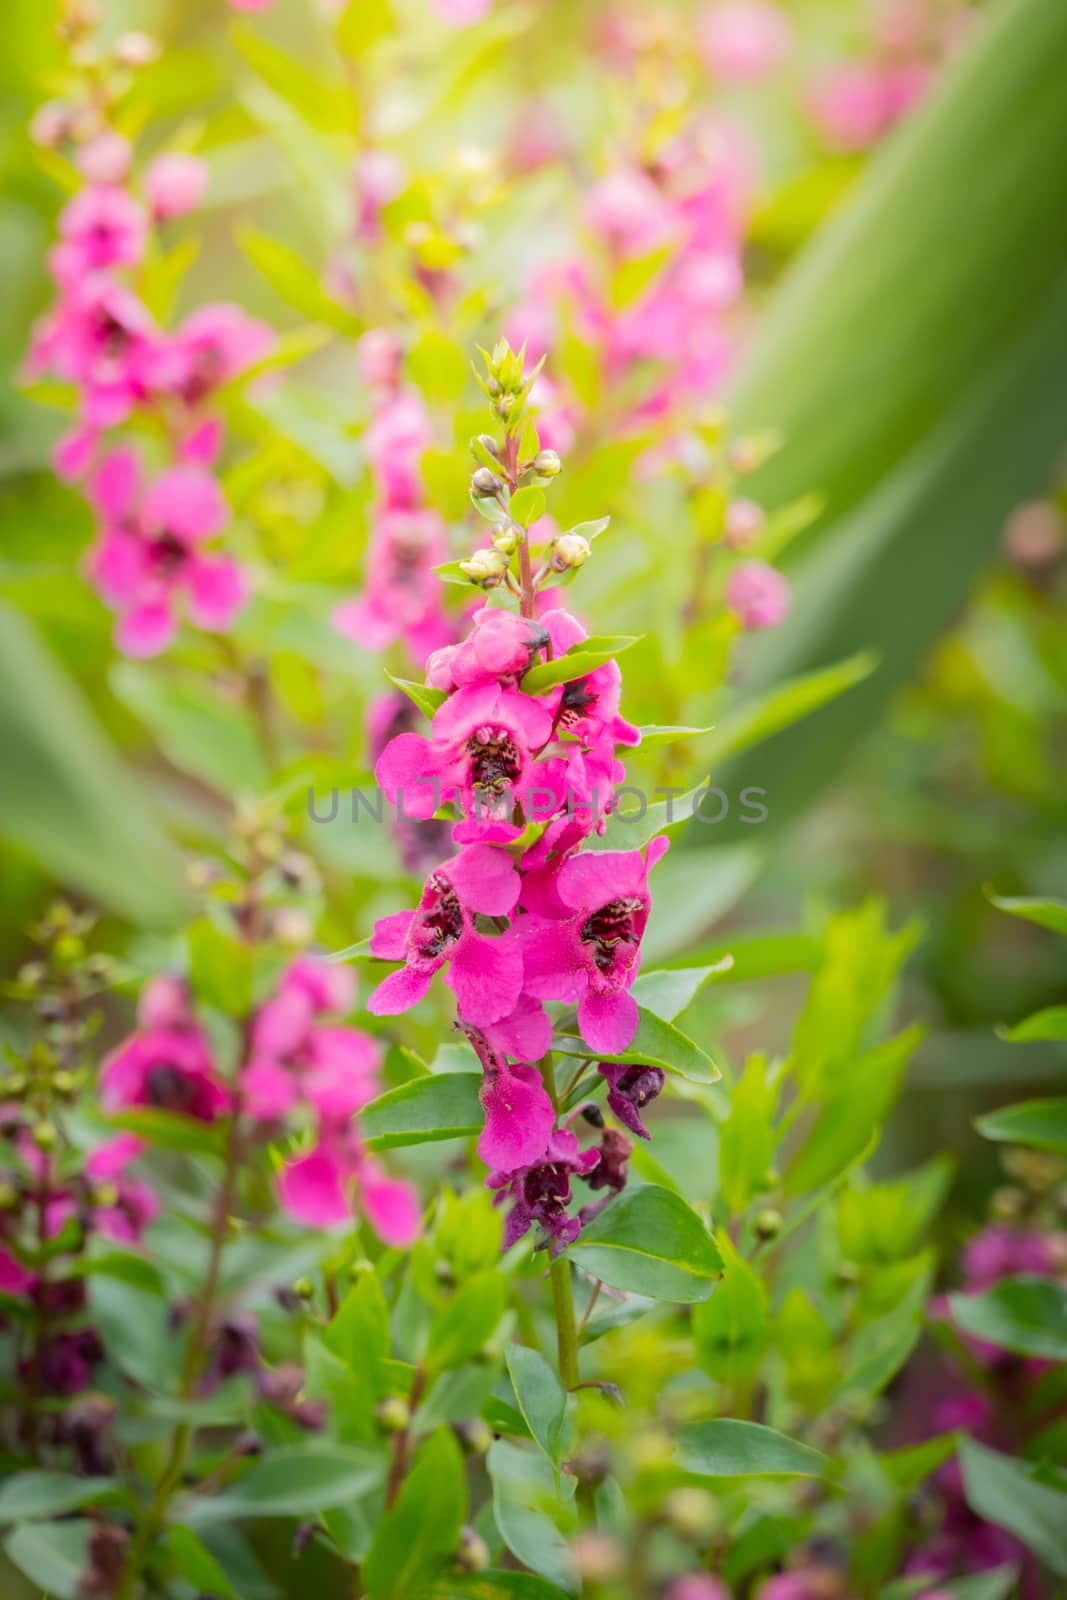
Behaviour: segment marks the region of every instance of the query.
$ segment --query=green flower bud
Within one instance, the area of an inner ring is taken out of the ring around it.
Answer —
[[[375,1411],[376,1418],[384,1431],[396,1434],[406,1429],[411,1421],[411,1410],[408,1402],[399,1396],[389,1396],[380,1402]]]
[[[508,567],[507,557],[499,550],[490,548],[476,551],[469,561],[460,563],[460,568],[472,583],[486,589],[496,587],[502,582]]]
[[[535,471],[539,476],[554,477],[562,471],[562,462],[557,452],[550,449],[541,449],[534,460],[533,465]]]
[[[761,1238],[768,1239],[776,1237],[783,1227],[783,1218],[781,1213],[773,1208],[767,1208],[759,1212],[755,1220],[756,1231]]]
[[[573,533],[565,533],[555,540],[551,548],[550,564],[553,570],[559,572],[579,568],[584,565],[591,555],[590,543],[583,536]]]
[[[488,468],[483,466],[478,468],[472,475],[471,486],[474,493],[478,498],[497,498],[503,486],[501,479]]]
[[[460,1531],[459,1544],[456,1556],[457,1565],[465,1572],[475,1573],[485,1570],[490,1564],[490,1551],[484,1539],[470,1525],[466,1525]]]

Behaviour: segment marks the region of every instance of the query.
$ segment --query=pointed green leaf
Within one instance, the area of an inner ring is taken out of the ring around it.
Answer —
[[[413,1079],[379,1097],[360,1112],[361,1129],[371,1149],[379,1150],[472,1135],[480,1132],[484,1122],[484,1111],[479,1097],[482,1084],[482,1075],[466,1072],[447,1072]]]
[[[581,1268],[613,1287],[660,1300],[689,1304],[707,1299],[722,1268],[722,1260],[709,1233],[695,1212],[676,1194],[658,1186],[646,1185],[622,1191],[583,1231],[568,1253]]]
[[[699,1475],[713,1477],[758,1475],[819,1477],[824,1474],[829,1464],[826,1457],[819,1452],[768,1427],[755,1423],[729,1419],[684,1424],[678,1434],[678,1460],[684,1470]]]

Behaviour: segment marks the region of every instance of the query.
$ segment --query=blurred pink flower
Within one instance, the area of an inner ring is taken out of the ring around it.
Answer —
[[[179,152],[166,152],[155,157],[146,170],[144,181],[145,192],[153,217],[159,222],[179,217],[197,208],[202,202],[206,193],[209,179],[209,170],[206,161],[191,154]]]
[[[698,24],[698,36],[701,53],[710,70],[725,82],[741,84],[758,84],[775,71],[787,56],[792,42],[792,31],[788,17],[780,7],[769,0],[722,0],[701,13]]]
[[[790,592],[787,580],[777,570],[763,562],[752,561],[741,564],[731,575],[727,583],[725,597],[727,607],[737,618],[747,632],[776,626],[783,621],[789,610]]]

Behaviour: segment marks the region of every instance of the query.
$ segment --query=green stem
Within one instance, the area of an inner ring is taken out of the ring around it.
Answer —
[[[552,1261],[550,1273],[557,1333],[560,1378],[567,1391],[573,1390],[579,1382],[578,1359],[578,1340],[575,1320],[570,1262],[563,1258]]]

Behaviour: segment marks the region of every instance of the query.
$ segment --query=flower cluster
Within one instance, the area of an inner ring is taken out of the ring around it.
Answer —
[[[640,732],[619,714],[622,677],[616,660],[582,654],[587,630],[568,610],[552,605],[540,586],[557,572],[566,534],[554,539],[534,572],[526,530],[506,519],[507,506],[520,485],[560,470],[534,439],[527,461],[519,444],[525,405],[536,378],[503,341],[489,362],[488,391],[506,424],[503,446],[483,435],[478,454],[496,463],[474,472],[474,502],[491,500],[502,517],[487,555],[501,557],[492,571],[473,560],[463,568],[485,588],[516,589],[519,613],[489,604],[475,614],[468,637],[431,655],[425,681],[438,700],[427,736],[404,731],[389,741],[377,760],[376,779],[403,817],[429,819],[449,807],[455,852],[429,871],[418,906],[380,919],[369,944],[372,955],[401,965],[374,990],[367,1005],[375,1015],[395,1015],[421,1002],[438,974],[456,998],[458,1021],[483,1066],[486,1122],[478,1150],[491,1169],[490,1186],[514,1201],[506,1234],[516,1239],[535,1221],[560,1244],[576,1236],[580,1223],[567,1215],[571,1177],[610,1171],[598,1149],[580,1151],[574,1131],[558,1125],[554,1086],[537,1065],[551,1048],[553,1029],[544,1001],[576,1007],[576,1029],[591,1057],[626,1055],[638,1028],[638,1008],[631,994],[650,908],[648,873],[668,848],[662,836],[642,850],[592,852],[581,847],[606,826],[615,787],[625,773],[616,750],[639,743]],[[633,1133],[647,1137],[639,1111],[663,1085],[661,1072],[609,1061],[602,1069],[612,1108]]]
[[[31,380],[50,374],[74,388],[78,423],[57,446],[56,468],[68,480],[86,482],[99,529],[87,568],[99,594],[118,616],[116,642],[126,654],[151,657],[170,646],[183,613],[202,629],[227,630],[246,597],[246,579],[236,562],[212,548],[229,521],[229,509],[212,471],[224,441],[217,401],[222,387],[260,362],[271,351],[273,333],[232,304],[202,305],[172,331],[160,326],[140,291],[167,224],[201,204],[208,183],[207,163],[184,152],[161,152],[134,177],[134,151],[111,118],[134,70],[154,58],[155,46],[142,35],[124,35],[113,46],[107,68],[81,89],[86,103],[50,101],[37,114],[33,132],[41,146],[69,151],[84,183],[59,215],[59,239],[49,258],[57,299],[34,330],[26,371]],[[149,475],[132,445],[110,450],[108,436],[135,416],[150,420],[163,443],[161,467]]]
[[[337,630],[365,650],[378,651],[401,639],[418,665],[449,639],[449,628],[440,602],[440,587],[432,570],[447,559],[445,528],[440,515],[425,504],[420,471],[421,457],[432,442],[431,423],[419,391],[402,383],[402,355],[395,338],[383,329],[364,334],[359,349],[361,372],[372,398],[372,417],[364,439],[374,491],[371,538],[367,554],[363,594],[335,609],[333,620]]]

